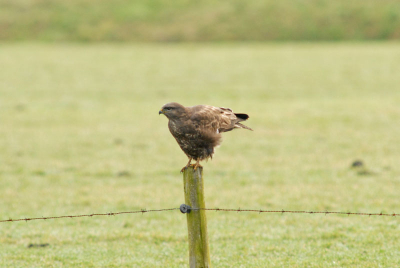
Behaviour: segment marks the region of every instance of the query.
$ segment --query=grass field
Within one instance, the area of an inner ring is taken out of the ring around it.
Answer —
[[[168,131],[166,118],[158,115],[159,108],[166,102],[176,101],[186,105],[207,104],[233,108],[237,112],[246,112],[251,116],[247,123],[255,132],[240,130],[224,134],[224,141],[213,159],[204,165],[206,203],[208,207],[270,209],[400,213],[400,165],[400,48],[398,43],[342,44],[315,44],[123,45],[114,44],[82,45],[0,44],[0,61],[0,219],[64,215],[178,207],[184,201],[182,177],[179,172],[187,160]],[[212,265],[218,267],[395,267],[400,264],[400,218],[322,215],[230,213],[208,212],[208,221]],[[155,213],[72,219],[8,223],[0,223],[0,267],[187,267],[188,259],[186,217],[177,211]],[[364,172],[350,168],[351,162],[360,158],[367,165]],[[28,248],[29,244],[49,243],[45,248]]]

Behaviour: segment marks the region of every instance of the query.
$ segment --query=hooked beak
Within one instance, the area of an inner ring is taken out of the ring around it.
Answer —
[[[162,114],[164,114],[164,112],[165,111],[161,110],[159,111],[159,115]]]

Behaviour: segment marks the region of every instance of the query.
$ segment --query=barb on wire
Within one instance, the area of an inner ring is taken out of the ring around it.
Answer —
[[[325,211],[317,211],[295,210],[273,210],[251,209],[243,209],[239,207],[238,209],[220,208],[191,208],[191,211],[197,211],[201,210],[222,212],[255,212],[259,214],[264,213],[278,213],[282,214],[286,213],[301,214],[326,214],[324,215],[333,214],[345,215],[349,216],[351,215],[360,216],[384,216],[399,217],[400,213],[384,213],[382,212],[378,213],[356,212]],[[166,209],[151,209],[153,210],[142,209],[134,211],[120,212],[96,213],[91,214],[71,215],[56,216],[44,217],[26,218],[14,219],[10,218],[7,220],[0,220],[0,223],[11,222],[26,221],[55,219],[68,218],[79,218],[83,217],[104,216],[112,216],[124,214],[132,214],[141,213],[169,211],[176,210],[180,210],[180,208],[170,208]]]
[[[178,208],[170,208],[166,209],[155,209],[151,210],[143,209],[135,211],[119,212],[99,213],[88,214],[74,215],[54,216],[47,217],[43,217],[27,218],[13,219],[9,218],[8,220],[0,220],[0,223],[7,222],[27,221],[38,220],[58,219],[65,218],[78,218],[83,217],[104,216],[113,216],[123,214],[130,214],[141,213],[143,214],[149,212],[153,212],[170,211],[180,209]]]

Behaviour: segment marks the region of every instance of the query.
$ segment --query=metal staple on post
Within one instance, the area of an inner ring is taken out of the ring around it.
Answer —
[[[181,214],[182,213],[190,213],[192,209],[191,207],[185,204],[182,204],[180,207]]]

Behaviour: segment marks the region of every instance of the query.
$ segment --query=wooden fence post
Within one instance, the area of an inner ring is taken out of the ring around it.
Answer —
[[[207,228],[206,211],[204,210],[193,210],[189,213],[187,213],[188,237],[189,243],[189,260],[190,268],[211,268]],[[183,173],[184,190],[185,196],[185,204],[193,208],[205,208],[203,175],[203,169],[200,167],[195,170],[191,167],[188,167]]]

